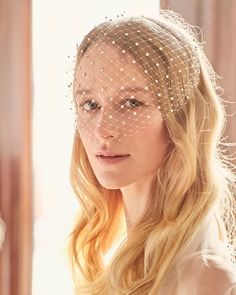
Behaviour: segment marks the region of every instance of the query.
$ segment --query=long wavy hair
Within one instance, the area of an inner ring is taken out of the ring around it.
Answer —
[[[225,145],[221,139],[225,127],[226,117],[216,76],[202,49],[202,44],[199,40],[199,31],[189,25],[176,13],[163,10],[160,14],[161,21],[143,17],[119,20],[122,24],[137,23],[156,36],[165,30],[166,34],[171,34],[175,40],[188,54],[195,54],[200,64],[199,83],[188,102],[179,110],[168,116],[164,121],[171,141],[166,155],[156,172],[156,176],[152,186],[152,193],[146,210],[141,219],[137,222],[125,241],[116,253],[108,265],[104,267],[103,256],[112,245],[122,230],[123,218],[123,204],[120,190],[110,190],[105,188],[98,182],[89,162],[78,132],[75,131],[71,164],[71,183],[75,193],[82,205],[70,239],[69,251],[72,264],[75,283],[78,294],[157,294],[177,255],[191,240],[210,210],[216,210],[218,220],[223,223],[227,233],[228,247],[235,248],[235,212],[234,189],[235,179],[232,161],[226,156]],[[101,33],[104,29],[109,27],[110,35],[116,28],[116,21],[101,24],[93,29],[84,39],[78,49],[76,68],[88,48],[101,37]],[[155,74],[171,72],[171,64],[170,59],[176,54],[170,48],[169,52],[162,50],[163,61],[160,65],[161,71]],[[129,40],[124,38],[122,33],[119,37],[121,47],[130,48]],[[199,47],[197,51],[189,51],[188,49],[192,42]],[[144,32],[140,37],[144,43],[149,44],[148,39]],[[145,55],[144,51],[131,52],[135,57]],[[152,44],[157,48],[165,42],[160,36],[159,44]],[[127,26],[127,30],[132,30],[132,26]]]

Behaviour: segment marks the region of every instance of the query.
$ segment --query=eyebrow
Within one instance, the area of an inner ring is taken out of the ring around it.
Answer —
[[[144,91],[146,92],[147,90],[143,87],[124,87],[124,88],[119,90],[118,93],[127,92],[137,92]],[[89,89],[78,89],[75,93],[76,95],[89,94],[93,93],[94,92]]]

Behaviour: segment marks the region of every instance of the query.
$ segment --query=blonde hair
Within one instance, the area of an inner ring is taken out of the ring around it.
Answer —
[[[70,248],[70,255],[73,267],[74,277],[78,294],[157,294],[169,270],[173,264],[176,256],[186,245],[191,239],[210,210],[218,209],[218,219],[223,221],[228,234],[229,247],[235,247],[235,205],[233,192],[235,177],[232,172],[233,165],[224,154],[220,140],[225,126],[225,111],[220,97],[215,73],[204,54],[199,43],[196,53],[200,64],[199,84],[193,92],[191,99],[177,111],[167,117],[165,123],[171,142],[167,153],[162,163],[158,168],[152,188],[150,203],[141,219],[135,225],[134,230],[130,232],[127,239],[120,248],[108,266],[104,267],[102,257],[114,242],[120,228],[123,207],[122,198],[120,190],[109,190],[100,185],[91,167],[79,135],[75,132],[71,166],[71,183],[75,192],[81,203],[80,215],[71,235]],[[181,42],[188,54],[195,54],[187,48],[192,41],[196,46],[196,31],[178,15],[172,12],[161,11],[162,22],[144,18],[135,18],[134,22],[138,22],[144,29],[148,28],[155,34],[164,27],[168,34],[176,35],[176,42]],[[85,38],[91,37],[89,44],[83,41],[79,47],[76,66],[83,55],[99,34],[101,29],[108,25],[110,31],[113,24],[109,22],[96,27]],[[167,60],[176,53],[169,51],[162,60]],[[161,70],[169,72],[164,62],[161,66]],[[132,54],[140,55],[145,54],[140,51]],[[180,35],[190,36],[180,39]],[[130,46],[126,44],[121,42],[122,46]],[[142,39],[145,43],[145,34]]]

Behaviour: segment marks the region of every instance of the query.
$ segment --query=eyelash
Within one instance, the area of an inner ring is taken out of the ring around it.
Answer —
[[[122,99],[121,105],[125,105],[126,102],[130,102],[132,101],[137,103],[139,105],[135,105],[134,107],[127,107],[127,109],[132,109],[136,107],[138,107],[144,105],[148,105],[143,102],[137,99],[133,98],[128,98],[123,100]],[[93,111],[97,109],[101,109],[101,106],[98,105],[94,100],[88,99],[79,104],[80,108],[83,108],[84,107],[86,103],[97,104],[97,106],[99,106],[94,109],[86,110],[89,111]]]

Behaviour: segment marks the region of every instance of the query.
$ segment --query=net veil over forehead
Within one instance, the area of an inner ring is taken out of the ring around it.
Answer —
[[[200,65],[198,57],[199,45],[191,27],[181,20],[172,18],[162,13],[157,20],[141,17],[130,17],[106,22],[97,26],[87,34],[78,48],[73,88],[77,119],[77,127],[80,134],[93,137],[95,130],[112,131],[117,138],[133,135],[135,131],[144,132],[148,128],[158,123],[183,107],[192,98],[199,81]]]

